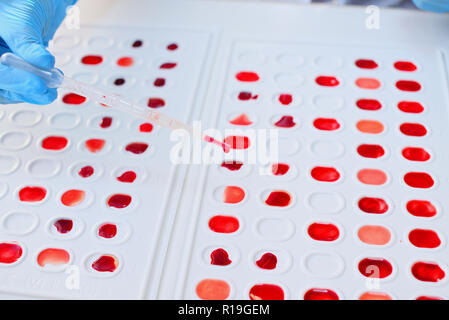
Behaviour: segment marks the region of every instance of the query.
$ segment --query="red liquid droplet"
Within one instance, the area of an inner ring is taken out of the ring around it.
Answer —
[[[437,210],[434,205],[433,206],[431,202],[423,200],[412,200],[408,202],[406,206],[407,210],[411,215],[419,217],[426,217],[426,218],[435,216],[437,214]]]
[[[243,82],[255,82],[259,80],[260,78],[257,73],[248,71],[244,71],[236,74],[236,79]]]
[[[284,293],[281,287],[271,284],[257,284],[259,285],[255,285],[250,289],[249,296],[251,300],[284,300]]]
[[[117,180],[124,183],[130,183],[134,182],[137,177],[136,173],[132,171],[125,171],[121,176],[117,177]]]
[[[245,149],[249,148],[250,144],[249,138],[245,136],[229,136],[224,139],[224,143],[228,145],[229,145],[230,148],[235,149]]]
[[[244,126],[250,125],[254,122],[250,121],[250,120],[246,114],[242,114],[230,121],[231,124],[235,125],[239,125]]]
[[[338,86],[339,84],[339,82],[337,78],[332,76],[320,76],[316,78],[316,82],[318,85],[331,87]]]
[[[282,116],[280,120],[277,121],[274,125],[278,127],[285,128],[290,128],[295,126],[296,124],[294,121],[292,116]]]
[[[279,99],[278,99],[281,104],[284,105],[288,105],[292,103],[293,99],[292,95],[290,94],[280,94]]]
[[[334,119],[330,118],[316,118],[313,123],[314,127],[320,130],[331,131],[336,130],[340,128],[340,125],[338,121]]]
[[[397,70],[411,72],[417,70],[417,69],[416,65],[411,62],[405,61],[398,61],[394,63],[394,66]]]
[[[103,62],[103,58],[101,56],[95,55],[87,55],[82,58],[81,61],[84,64],[91,65],[95,65],[99,64]]]
[[[102,256],[92,263],[92,268],[97,271],[100,272],[113,272],[117,269],[118,265],[118,262],[116,258],[112,256],[106,255]]]
[[[39,266],[44,267],[47,265],[63,265],[67,264],[70,260],[70,255],[66,250],[54,248],[49,248],[40,252],[37,258],[37,262]]]
[[[284,207],[288,206],[291,202],[291,198],[290,194],[284,191],[274,191],[269,194],[269,195],[265,201],[265,204],[270,205],[268,206]]]
[[[418,91],[421,89],[421,85],[418,82],[409,80],[401,80],[396,82],[396,86],[399,90],[403,91],[414,92]]]
[[[79,105],[85,102],[86,100],[86,98],[77,94],[73,93],[69,93],[64,96],[62,100],[64,103],[74,105]]]
[[[231,171],[236,171],[240,170],[243,164],[242,162],[236,161],[226,161],[222,163],[221,166],[222,167],[226,168]]]
[[[123,85],[124,83],[125,85],[126,80],[122,78],[118,78],[114,80],[114,85],[119,86]]]
[[[243,101],[254,100],[258,98],[258,95],[254,95],[250,92],[240,92],[238,96],[238,99]]]
[[[238,230],[239,228],[239,222],[237,218],[230,216],[216,215],[218,216],[215,216],[210,219],[208,224],[210,229],[215,232],[220,233],[232,233]]]
[[[110,207],[112,207],[120,209],[125,208],[129,206],[132,200],[132,197],[128,195],[122,194],[115,194],[111,196],[108,198],[107,203]]]
[[[153,128],[154,128],[152,124],[150,123],[144,123],[139,126],[139,131],[142,132],[148,133],[152,132]]]
[[[175,43],[171,43],[173,44],[169,44],[167,47],[168,50],[170,51],[174,51],[178,49],[178,45]]]
[[[420,295],[417,299],[416,297],[416,300],[445,300],[439,297],[422,296],[421,296]]]
[[[155,87],[161,87],[165,86],[166,82],[167,81],[163,78],[159,78],[155,79],[153,84],[154,84]]]
[[[223,249],[220,248],[213,251],[210,256],[211,258],[211,263],[212,265],[216,265],[225,266],[231,264],[232,262],[229,258],[229,256],[227,252]]]
[[[415,246],[421,248],[435,248],[440,246],[441,245],[441,241],[437,233],[432,230],[419,229],[415,229],[410,232],[408,237],[411,243]]]
[[[117,60],[117,65],[121,66],[122,67],[129,67],[133,65],[134,63],[134,59],[131,57],[122,57]]]
[[[400,127],[400,131],[404,134],[409,136],[413,136],[418,137],[424,136],[427,134],[427,130],[423,125],[416,123],[402,123]]]
[[[339,230],[336,226],[332,224],[320,223],[314,223],[309,226],[308,231],[309,236],[313,239],[319,241],[334,241],[338,239],[340,234]]]
[[[151,108],[160,108],[165,106],[166,105],[165,101],[161,98],[150,98],[149,100],[148,98],[147,106]]]
[[[41,144],[44,149],[56,151],[64,149],[68,144],[68,142],[67,138],[60,136],[49,136],[44,139]]]
[[[101,139],[90,139],[85,142],[85,145],[88,150],[93,153],[97,153],[101,151],[103,148],[105,144],[105,140]]]
[[[0,243],[0,264],[11,264],[19,260],[23,253],[22,247],[17,244],[11,243]]]
[[[73,221],[68,219],[60,219],[56,221],[55,220],[54,225],[58,232],[63,234],[67,233],[71,231],[73,227]]]
[[[385,259],[381,258],[365,258],[359,262],[358,268],[362,275],[366,277],[373,278],[378,278],[382,279],[388,277],[392,273],[393,269],[392,265]]]
[[[411,187],[418,188],[429,188],[433,186],[434,185],[434,181],[432,177],[428,174],[423,172],[410,172],[406,174],[405,173],[404,179],[405,183]]]
[[[224,189],[223,198],[223,202],[226,203],[233,204],[241,202],[245,197],[245,193],[243,189],[237,186],[228,186]]]
[[[83,190],[79,190],[73,189],[74,190],[69,190],[64,193],[61,197],[61,202],[66,206],[72,207],[78,205],[85,200],[85,193]]]
[[[378,65],[374,60],[368,59],[360,59],[356,61],[355,64],[357,67],[365,69],[374,69],[378,67]]]
[[[360,209],[364,212],[372,214],[382,214],[388,211],[389,206],[388,205],[386,201],[380,198],[378,198],[364,197],[359,200],[358,205]]]
[[[115,224],[106,223],[106,224],[101,225],[99,228],[98,235],[101,237],[108,239],[114,238],[116,236],[117,232],[117,228]]]
[[[385,152],[382,146],[378,145],[374,145],[362,144],[357,148],[357,152],[358,152],[360,156],[368,158],[378,158],[382,157],[385,153]]]
[[[176,67],[177,65],[177,63],[173,63],[169,62],[167,63],[163,63],[160,67],[160,69],[172,69]]]
[[[111,126],[112,122],[112,118],[110,117],[103,117],[102,120],[101,124],[100,122],[100,127],[103,128],[109,128]]]
[[[316,167],[311,170],[311,175],[315,180],[325,182],[333,182],[337,181],[340,177],[340,174],[335,168],[331,167],[322,167],[318,166],[320,167]]]
[[[437,282],[441,280],[445,277],[445,272],[435,263],[422,262],[418,262],[413,265],[411,269],[413,276],[417,279],[421,281],[428,282]]]
[[[377,100],[373,99],[361,99],[357,101],[356,104],[360,109],[365,110],[373,111],[378,110],[382,108],[382,104]]]
[[[264,253],[260,259],[256,261],[256,264],[259,268],[269,270],[275,269],[277,264],[277,258],[274,254],[270,253]]]
[[[133,48],[138,48],[142,46],[143,45],[143,41],[141,40],[136,40],[132,45]]]
[[[19,192],[19,197],[20,201],[29,202],[37,202],[41,201],[45,198],[47,193],[46,189],[45,189],[41,187],[23,187]]]
[[[94,171],[93,167],[89,166],[84,166],[86,167],[81,168],[78,173],[80,177],[86,178],[91,177],[94,172]]]
[[[339,300],[339,298],[337,294],[333,291],[328,289],[324,289],[314,288],[307,291],[304,296],[304,300]]]
[[[273,175],[280,176],[282,176],[286,174],[289,170],[290,166],[286,164],[281,163],[277,163],[272,165],[272,171]]]
[[[134,154],[141,154],[145,152],[148,149],[149,145],[145,143],[129,143],[125,148],[125,150]]]
[[[430,154],[424,149],[422,148],[408,147],[402,150],[402,155],[407,159],[411,161],[422,161],[420,162],[426,161],[430,159]]]
[[[399,110],[400,110],[407,113],[420,113],[424,111],[424,107],[420,104],[422,103],[411,101],[402,101],[398,103],[398,106]]]

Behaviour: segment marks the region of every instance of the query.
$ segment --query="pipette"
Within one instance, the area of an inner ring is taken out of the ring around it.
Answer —
[[[13,68],[22,70],[33,74],[43,79],[49,88],[63,88],[70,91],[88,98],[99,103],[126,113],[130,113],[136,116],[152,123],[172,130],[183,129],[193,136],[193,128],[182,122],[142,105],[136,103],[131,100],[116,94],[111,94],[98,89],[92,86],[66,76],[59,69],[43,69],[29,63],[17,56],[11,53],[5,53],[0,58],[0,64]],[[217,140],[212,137],[202,134],[201,138],[205,141],[221,146],[226,153],[231,147],[227,144]]]

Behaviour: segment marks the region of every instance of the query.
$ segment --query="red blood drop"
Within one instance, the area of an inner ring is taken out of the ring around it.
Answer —
[[[380,258],[365,258],[359,262],[358,268],[362,275],[366,277],[373,278],[378,278],[382,279],[388,277],[392,273],[393,269],[392,265],[386,259]]]
[[[327,289],[314,288],[307,291],[304,296],[304,300],[339,300],[338,296],[334,291]]]
[[[254,95],[250,92],[240,92],[238,96],[238,99],[244,101],[250,100],[250,99],[254,100],[258,98],[258,95]]]
[[[315,127],[316,128],[320,130],[331,131],[336,130],[340,128],[340,124],[339,123],[336,119],[328,118],[318,118],[314,120],[313,124]]]
[[[397,70],[411,72],[417,70],[417,69],[416,65],[411,62],[405,61],[398,61],[394,63],[394,66]]]
[[[401,80],[396,82],[396,86],[399,90],[403,91],[414,92],[418,91],[421,89],[421,85],[418,82],[410,80]]]
[[[84,103],[86,100],[86,98],[77,94],[73,93],[67,93],[62,99],[63,102],[67,104],[76,105],[78,105]]]
[[[47,193],[46,189],[45,189],[41,187],[33,186],[35,187],[26,187],[22,188],[19,192],[19,197],[20,201],[29,202],[37,202],[41,201],[45,198]]]
[[[115,194],[111,196],[110,196],[107,202],[107,204],[111,207],[117,208],[120,209],[127,207],[131,203],[132,199],[132,197],[128,195],[122,194]]]
[[[255,82],[259,80],[260,78],[257,73],[249,71],[243,71],[236,74],[237,81],[238,80],[244,82]]]
[[[160,69],[172,69],[176,67],[177,65],[177,63],[169,62],[167,63],[163,63],[160,67]]]
[[[399,110],[400,110],[407,113],[420,113],[424,111],[424,108],[421,103],[412,101],[402,101],[398,103],[398,106]]]
[[[82,168],[81,168],[78,173],[81,177],[86,178],[90,177],[94,172],[94,168],[91,166],[86,166]]]
[[[69,219],[60,219],[56,221],[55,220],[54,225],[58,232],[63,234],[67,233],[71,231],[73,227],[73,221]]]
[[[426,161],[430,159],[430,155],[425,149],[417,147],[407,147],[402,150],[402,155],[407,159],[411,161],[422,161],[420,162]]]
[[[374,60],[368,59],[360,59],[356,61],[355,64],[357,67],[365,69],[374,69],[378,67],[378,65]]]
[[[250,145],[250,141],[248,137],[244,136],[229,136],[224,139],[224,143],[228,145],[233,149],[239,149],[237,150],[244,149],[250,148],[249,147]]]
[[[255,285],[250,289],[249,296],[251,300],[284,300],[284,292],[281,287],[271,284],[258,284],[256,285]]]
[[[220,248],[213,251],[210,256],[211,258],[211,263],[212,265],[216,265],[225,266],[231,264],[232,262],[229,258],[229,256],[227,252],[223,249]]]
[[[49,150],[53,150],[55,151],[64,149],[68,144],[68,142],[67,138],[60,136],[49,136],[44,139],[41,144],[44,149]]]
[[[415,229],[410,232],[408,237],[411,243],[415,246],[421,248],[435,248],[440,246],[441,245],[441,241],[438,235],[435,231],[431,230],[419,229]]]
[[[151,108],[160,108],[165,106],[166,105],[165,101],[161,98],[150,98],[149,100],[148,98],[147,106]]]
[[[117,266],[117,262],[115,258],[111,256],[105,255],[102,256],[92,263],[92,268],[97,271],[102,272],[113,272],[116,270]]]
[[[95,65],[99,64],[103,62],[103,58],[101,56],[95,55],[87,55],[82,58],[81,61],[84,64],[91,65]]]
[[[406,207],[408,212],[414,216],[421,217],[432,217],[436,215],[437,214],[437,210],[436,208],[431,202],[423,200],[412,200],[407,203]]]
[[[280,176],[285,175],[289,170],[290,166],[286,164],[281,163],[277,163],[272,165],[272,171],[273,175]]]
[[[101,237],[108,239],[113,238],[116,236],[117,232],[117,227],[115,224],[108,223],[101,225],[99,228],[98,235]]]
[[[234,125],[247,126],[252,124],[253,123],[248,117],[246,114],[242,114],[229,121],[230,123]]]
[[[270,253],[266,253],[262,255],[262,256],[258,261],[257,259],[256,264],[259,268],[264,269],[271,270],[276,268],[277,262],[277,258],[274,254]]]
[[[121,182],[127,183],[131,183],[134,182],[137,177],[136,173],[132,171],[125,171],[121,176],[117,177],[117,180]]]
[[[122,67],[129,67],[133,65],[134,63],[134,59],[131,57],[122,57],[117,60],[117,65],[121,66]]]
[[[232,233],[238,230],[239,228],[239,222],[237,218],[230,216],[229,216],[218,215],[211,218],[208,223],[210,229],[215,232],[220,233]]]
[[[421,296],[420,296],[415,299],[417,300],[445,300],[439,297],[422,296]]]
[[[141,154],[145,152],[148,149],[149,145],[145,143],[129,143],[125,148],[125,150],[134,154]]]
[[[144,123],[139,126],[139,131],[142,132],[148,133],[152,132],[153,128],[153,125],[150,123]]]
[[[101,124],[100,122],[100,127],[103,128],[109,128],[111,126],[112,122],[112,117],[103,117],[102,120]]]
[[[278,121],[274,123],[275,126],[283,128],[290,128],[295,126],[296,124],[294,121],[292,116],[282,116]]]
[[[18,244],[10,243],[0,243],[0,264],[11,264],[17,261],[22,256],[23,252],[22,248]]]
[[[402,123],[400,127],[400,131],[404,134],[409,136],[413,136],[418,137],[424,136],[427,134],[427,130],[423,125],[416,123]]]
[[[423,172],[410,172],[406,174],[405,173],[404,179],[405,183],[411,187],[418,188],[429,188],[433,186],[434,185],[434,181],[432,177],[428,174]]]
[[[269,194],[269,195],[265,201],[265,205],[266,204],[270,206],[280,207],[284,207],[288,206],[291,202],[291,198],[290,194],[284,191],[274,191]]]
[[[356,104],[360,109],[365,110],[373,111],[378,110],[382,108],[382,104],[377,100],[373,99],[359,99],[356,103]]]
[[[153,84],[154,84],[155,87],[161,87],[165,86],[166,82],[167,81],[163,78],[159,78],[155,79]]]
[[[332,76],[320,76],[315,79],[316,83],[322,86],[327,86],[331,87],[338,86],[339,84],[339,82],[337,78]]]
[[[133,42],[132,47],[134,48],[138,48],[142,46],[143,45],[143,41],[141,40],[135,40],[137,41]]]
[[[319,166],[314,168],[311,171],[311,176],[316,180],[324,182],[334,182],[336,181],[340,178],[340,174],[335,168],[331,167],[323,167]]]
[[[389,206],[388,205],[386,201],[380,198],[379,198],[364,197],[359,200],[358,205],[361,210],[367,213],[374,214],[382,214],[388,211]]]
[[[339,230],[335,225],[326,223],[312,223],[308,228],[308,233],[311,238],[318,241],[334,241],[338,239],[340,234]]]
[[[362,157],[371,158],[378,158],[382,157],[385,153],[385,152],[382,146],[378,145],[361,144],[357,149],[357,151]]]
[[[101,151],[106,143],[105,140],[101,139],[90,139],[86,141],[85,140],[85,145],[88,150],[93,153],[97,153]]]
[[[278,99],[281,104],[284,105],[288,105],[292,103],[293,99],[292,95],[290,94],[280,94],[279,99]]]
[[[242,168],[243,163],[238,161],[225,161],[221,164],[221,168],[222,167],[226,168],[231,171],[235,171],[240,170],[241,166]]]
[[[434,263],[426,262],[417,262],[412,266],[411,271],[414,277],[419,280],[421,281],[428,282],[437,282],[441,280],[445,277],[445,272],[440,268],[438,264]]]
[[[125,85],[126,80],[123,78],[118,78],[114,80],[114,85],[119,86],[123,85],[124,83]]]
[[[171,43],[173,44],[169,44],[167,47],[168,50],[170,51],[174,51],[178,49],[178,45],[175,43]]]

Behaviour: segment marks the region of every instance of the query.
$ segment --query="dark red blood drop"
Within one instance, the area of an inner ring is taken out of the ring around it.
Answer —
[[[91,166],[86,166],[82,168],[81,168],[78,173],[80,177],[86,178],[90,177],[94,172],[94,168]]]
[[[103,58],[101,56],[95,55],[87,55],[82,58],[81,61],[84,64],[91,65],[95,65],[99,64],[103,62]]]
[[[262,256],[258,261],[257,259],[256,264],[259,268],[264,269],[271,270],[276,268],[277,262],[277,258],[274,254],[270,253],[266,253],[262,255]]]
[[[357,148],[357,152],[358,152],[360,156],[368,158],[378,158],[382,157],[385,153],[385,152],[382,146],[378,145],[374,145],[362,144]]]
[[[423,200],[412,200],[407,203],[406,207],[408,212],[414,216],[421,217],[432,217],[436,215],[437,214],[437,210],[436,208],[431,202]]]
[[[125,148],[125,150],[134,154],[141,154],[145,152],[148,149],[149,145],[145,143],[129,143]]]
[[[19,198],[21,201],[28,202],[37,202],[41,201],[45,198],[47,193],[46,189],[45,189],[41,187],[23,187],[19,192]]]
[[[67,138],[60,136],[49,136],[51,137],[46,137],[42,142],[42,147],[47,150],[51,150],[55,151],[64,149],[68,144],[68,142]]]
[[[110,196],[107,202],[107,204],[111,207],[117,208],[120,209],[127,207],[131,203],[132,199],[132,197],[128,195],[122,194],[115,194],[111,196]]]
[[[23,252],[22,248],[18,244],[10,243],[0,243],[0,264],[11,264],[17,261],[21,257]]]
[[[398,103],[398,106],[399,110],[400,110],[407,113],[420,113],[424,111],[424,108],[421,103],[412,101],[402,101]]]
[[[368,59],[360,59],[356,61],[355,64],[357,67],[365,69],[374,69],[378,67],[378,65],[374,60]]]
[[[340,174],[335,168],[331,167],[321,167],[320,166],[313,168],[311,171],[311,176],[316,180],[324,182],[333,182],[337,181],[340,177]]]
[[[138,48],[142,46],[143,45],[143,41],[141,40],[137,40],[133,42],[132,47],[134,48]]]
[[[314,288],[307,291],[304,296],[304,300],[339,300],[338,296],[334,291],[327,289]]]
[[[295,126],[296,124],[292,116],[282,116],[278,121],[274,123],[275,126],[283,128],[290,128]]]
[[[251,300],[284,300],[284,292],[281,287],[271,284],[258,284],[256,285],[255,285],[250,289],[249,296]]]
[[[226,161],[222,163],[221,166],[222,167],[226,168],[231,171],[235,171],[240,170],[241,166],[242,168],[243,163],[238,161]]]
[[[420,162],[426,161],[430,159],[430,155],[425,149],[417,147],[407,147],[402,150],[402,155],[407,159],[411,161],[422,161]]]
[[[291,197],[290,194],[284,191],[274,191],[269,194],[269,195],[265,201],[266,204],[270,206],[283,207],[285,207],[289,205],[291,201]]]
[[[63,234],[67,233],[71,231],[73,227],[73,221],[68,219],[60,219],[56,221],[55,220],[54,225],[58,232]]]
[[[254,72],[248,71],[243,71],[236,74],[236,79],[243,82],[255,82],[259,80],[260,78],[258,74]]]
[[[394,67],[398,70],[402,71],[406,71],[411,72],[417,70],[417,69],[416,65],[411,62],[405,61],[398,61],[394,63]]]
[[[100,127],[103,128],[109,128],[111,126],[112,122],[113,119],[110,117],[103,117],[102,120],[101,124],[100,122]]]
[[[415,299],[417,300],[445,300],[439,297],[423,296],[419,296],[419,297]]]
[[[124,83],[125,85],[126,80],[122,78],[118,78],[114,80],[114,85],[119,86],[123,85]]]
[[[373,278],[378,278],[382,279],[388,277],[392,273],[393,269],[392,265],[386,259],[380,258],[365,258],[359,262],[358,268],[362,275],[366,277]]]
[[[409,136],[413,136],[418,137],[424,136],[427,134],[427,130],[423,125],[416,123],[402,123],[400,127],[400,131],[404,134]]]
[[[386,201],[380,198],[363,197],[359,200],[358,205],[361,210],[367,213],[374,214],[381,214],[386,213],[389,207]]]
[[[399,90],[403,91],[414,92],[418,91],[421,89],[421,85],[418,82],[410,80],[401,80],[396,82],[396,86]]]
[[[84,103],[86,100],[86,98],[77,94],[73,93],[67,93],[62,99],[63,102],[67,104],[78,105]]]
[[[130,183],[134,182],[137,177],[136,173],[133,171],[127,171],[118,177],[117,178],[118,181],[126,183]]]
[[[359,109],[372,111],[378,110],[382,108],[382,104],[377,100],[373,99],[359,99],[356,103]]]
[[[117,266],[116,260],[115,258],[110,256],[105,255],[103,256],[102,256],[94,262],[93,261],[92,268],[95,270],[101,272],[113,272],[116,270]]]
[[[210,256],[211,258],[211,264],[216,265],[225,266],[231,264],[232,262],[229,258],[229,256],[227,252],[223,249],[220,248],[213,251]]]
[[[335,225],[326,223],[312,223],[308,228],[308,233],[311,238],[318,241],[334,241],[338,239],[340,234],[339,230]]]
[[[165,102],[162,98],[150,98],[149,100],[148,98],[147,106],[151,108],[159,108],[164,107],[166,103]]]
[[[434,181],[432,177],[428,174],[423,172],[410,172],[406,174],[405,173],[404,179],[405,183],[411,187],[418,188],[429,188],[433,186],[434,185]]]
[[[331,87],[338,86],[339,84],[339,82],[337,78],[332,76],[320,76],[315,79],[316,83],[322,86],[327,86]]]
[[[163,63],[160,67],[160,69],[172,69],[176,67],[177,65],[177,63],[167,62],[169,63]]]
[[[285,175],[289,170],[290,166],[286,164],[281,163],[277,163],[272,165],[272,171],[273,175],[280,176]]]
[[[113,238],[116,236],[117,232],[117,227],[115,224],[107,223],[100,226],[98,233],[99,236],[108,239]]]
[[[293,99],[292,95],[290,94],[280,94],[279,99],[278,99],[281,104],[284,105],[288,105],[292,103]]]
[[[142,123],[139,127],[139,131],[142,132],[148,133],[152,132],[153,128],[153,125],[150,123]]]
[[[313,123],[314,127],[320,130],[331,131],[336,130],[340,128],[340,124],[339,123],[336,119],[330,118],[316,118]]]
[[[238,96],[238,99],[243,101],[252,100],[250,99],[254,100],[258,98],[258,95],[254,95],[250,92],[240,92]]]
[[[445,277],[445,272],[440,268],[438,264],[434,263],[426,262],[417,262],[412,266],[411,271],[414,277],[419,280],[421,281],[428,282],[437,282],[441,280]]]
[[[171,43],[173,44],[169,44],[167,47],[167,50],[172,51],[174,51],[178,49],[178,45],[175,43]]]
[[[220,233],[232,233],[238,230],[239,228],[239,222],[237,218],[230,216],[229,216],[218,215],[211,218],[208,223],[210,229],[215,232]]]
[[[410,232],[408,237],[411,243],[415,246],[421,248],[435,248],[440,246],[441,245],[441,241],[438,235],[435,231],[431,230],[419,229],[415,229]]]
[[[248,137],[244,136],[229,136],[224,139],[224,143],[228,145],[233,149],[245,149],[249,148],[250,144],[250,141]]]
[[[154,84],[155,87],[161,87],[165,86],[166,82],[167,81],[163,78],[159,78],[155,79],[153,84]]]

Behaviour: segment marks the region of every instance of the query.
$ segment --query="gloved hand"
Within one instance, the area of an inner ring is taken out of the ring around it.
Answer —
[[[21,57],[30,63],[43,68],[54,68],[55,59],[52,54],[46,49],[55,32],[65,17],[67,7],[74,4],[77,0],[0,0],[0,55],[6,52],[12,52]],[[57,98],[56,89],[48,89],[42,79],[29,73],[0,65],[0,103],[10,103],[27,102],[35,104],[48,104]]]
[[[449,12],[449,1],[447,0],[413,0],[414,4],[419,8],[423,10],[426,10],[436,12]]]

